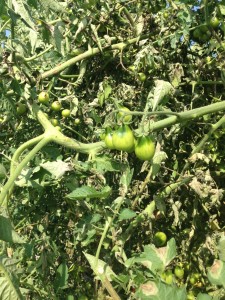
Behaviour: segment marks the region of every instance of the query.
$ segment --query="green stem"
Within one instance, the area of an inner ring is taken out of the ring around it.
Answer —
[[[205,144],[210,138],[213,133],[220,127],[225,123],[225,114],[218,122],[212,125],[210,131],[206,134],[204,136],[194,149],[192,151],[190,157],[194,154],[197,153],[199,153],[203,148]],[[191,162],[187,161],[181,173],[180,178],[188,168]]]
[[[13,156],[11,161],[10,174],[12,174],[17,166],[19,158],[19,157],[22,153],[24,151],[28,148],[32,146],[37,143],[44,138],[44,134],[41,135],[36,137],[22,144],[15,152]]]
[[[0,206],[2,205],[6,207],[6,202],[5,200],[7,195],[14,185],[15,181],[17,178],[21,173],[23,169],[28,163],[34,157],[36,153],[42,149],[45,145],[51,141],[51,137],[49,136],[45,136],[27,155],[20,163],[14,171],[10,176],[8,180],[2,189],[0,196]]]
[[[95,257],[96,259],[96,268],[97,266],[99,257],[102,245],[108,231],[110,226],[111,226],[113,218],[112,220],[112,217],[108,217],[107,221],[106,221],[104,230],[103,232],[99,243],[98,246]]]
[[[181,122],[193,120],[207,114],[210,114],[216,112],[220,112],[225,110],[225,101],[221,101],[210,105],[198,108],[188,111],[180,113],[179,112],[179,116],[175,116],[169,117],[163,120],[158,121],[150,124],[151,131],[158,131],[166,127],[172,126],[173,125],[177,123],[181,123]]]
[[[10,17],[10,19],[6,21],[0,29],[0,32],[2,32],[9,23],[10,23],[11,19]]]

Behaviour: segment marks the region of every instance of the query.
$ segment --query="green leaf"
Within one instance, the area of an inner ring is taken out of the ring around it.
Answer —
[[[0,299],[3,300],[24,300],[24,298],[20,291],[18,283],[18,279],[16,277],[17,272],[18,274],[18,270],[17,266],[18,260],[17,260],[2,256],[0,256],[0,275],[1,273],[0,282]]]
[[[66,288],[67,287],[67,283],[69,275],[68,272],[68,268],[65,262],[62,262],[57,269],[56,276],[54,284],[55,290],[58,291],[60,289]]]
[[[49,10],[50,10],[54,11],[58,13],[63,12],[65,11],[65,7],[63,7],[67,4],[61,1],[60,3],[55,0],[47,0],[49,1],[43,0],[39,0],[44,9]]]
[[[152,175],[154,179],[155,177],[158,173],[160,169],[162,162],[164,162],[167,158],[167,154],[165,152],[162,151],[156,152],[153,158],[152,163]]]
[[[218,243],[218,246],[217,247],[219,252],[219,256],[220,260],[224,261],[225,263],[225,238],[224,234],[223,234],[220,239]]]
[[[28,9],[25,6],[22,0],[12,0],[12,2],[14,9],[15,13],[17,13],[26,23],[28,25],[35,31],[35,25],[31,17],[30,16]]]
[[[106,278],[110,281],[112,281],[113,277],[116,277],[116,275],[112,270],[104,261],[100,260],[101,259],[96,260],[96,257],[86,253],[84,253],[84,254],[88,261],[91,267],[91,268],[96,275],[98,280],[99,278],[104,280]]]
[[[198,294],[196,299],[199,300],[212,300],[212,297],[211,296],[207,294],[200,293]]]
[[[153,99],[151,99],[152,103],[152,110],[155,111],[157,107],[161,102],[165,96],[170,94],[173,89],[173,87],[169,82],[162,80],[156,80],[155,82],[155,86]]]
[[[3,164],[0,164],[0,179],[3,178],[7,177],[6,176],[6,170]]]
[[[15,243],[25,243],[25,242],[16,232],[13,228],[13,227],[9,218],[7,212],[5,208],[1,207],[0,210],[0,240],[2,240],[6,242]]]
[[[113,172],[119,172],[124,170],[126,166],[126,165],[122,163],[108,157],[104,155],[102,156],[96,157],[94,161],[93,165],[96,170],[101,173],[105,173],[106,171]]]
[[[133,211],[129,209],[126,208],[122,210],[119,216],[119,220],[126,220],[134,218],[136,215],[137,214]]]
[[[86,198],[104,198],[108,197],[111,192],[111,188],[109,186],[105,186],[101,191],[97,191],[95,188],[88,186],[83,186],[81,187],[76,189],[65,197],[74,200],[80,200]]]

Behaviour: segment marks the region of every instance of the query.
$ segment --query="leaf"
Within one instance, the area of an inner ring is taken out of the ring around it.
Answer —
[[[126,220],[134,218],[136,215],[136,213],[135,212],[131,210],[126,208],[127,209],[123,209],[120,214],[119,216],[119,220]]]
[[[7,213],[5,208],[1,207],[0,210],[0,240],[11,243],[25,243],[25,242],[17,233],[13,228],[13,227]]]
[[[161,163],[167,159],[168,158],[166,153],[162,151],[157,151],[159,152],[156,152],[152,160],[152,175],[154,180],[155,177],[158,173],[160,169],[161,165]]]
[[[223,234],[220,239],[217,247],[219,252],[219,256],[220,260],[224,261],[225,263],[225,235]]]
[[[105,171],[114,172],[119,172],[125,169],[125,164],[121,164],[123,163],[117,161],[113,159],[103,155],[103,156],[96,157],[94,162],[94,166],[98,172],[103,173],[107,172]]]
[[[0,179],[3,178],[7,177],[6,176],[6,170],[3,164],[0,164]]]
[[[56,276],[54,284],[55,290],[58,291],[60,289],[66,288],[67,286],[69,274],[68,273],[68,268],[65,262],[62,262],[57,269]]]
[[[155,82],[155,86],[154,93],[152,101],[152,110],[155,111],[157,107],[161,102],[165,96],[170,94],[173,89],[173,87],[169,82],[162,80],[156,80]]]
[[[80,200],[86,198],[104,198],[108,197],[111,192],[111,188],[109,186],[105,186],[101,191],[97,191],[95,188],[88,186],[83,186],[81,187],[76,189],[66,196],[68,198],[74,200]]]
[[[220,260],[215,259],[213,264],[208,270],[208,271],[207,275],[209,280],[211,284],[222,286],[225,288],[225,262],[224,262]]]
[[[144,252],[141,253],[139,257],[128,259],[125,263],[127,267],[135,263],[140,263],[153,272],[164,271],[167,265],[175,258],[176,254],[176,246],[174,238],[173,238],[168,241],[168,242],[166,247],[164,247],[156,248],[153,244],[147,245],[144,246]]]
[[[31,28],[35,31],[35,25],[32,19],[31,18],[29,13],[22,0],[12,0],[12,2],[14,9],[15,13],[17,13],[30,27]]]
[[[135,294],[135,299],[146,300],[151,300],[149,299],[156,300],[166,300],[170,299],[175,300],[185,300],[186,298],[186,289],[184,286],[180,288],[174,285],[168,285],[160,281],[149,281],[141,285]]]
[[[63,1],[59,2],[55,0],[47,0],[49,1],[43,0],[39,0],[42,6],[46,9],[48,9],[59,13],[61,12],[65,12],[65,7],[63,7],[67,4],[63,2],[61,2]]]
[[[62,160],[58,160],[53,162],[48,162],[40,164],[42,168],[43,168],[52,174],[57,180],[65,174],[65,172],[73,170],[73,168],[70,163],[63,162]]]
[[[18,261],[7,257],[1,256],[0,257],[0,274],[2,275],[0,278],[0,299],[3,300],[23,300],[24,298],[22,295],[18,285],[18,279],[16,278],[16,274],[18,271],[17,265]]]
[[[212,300],[212,297],[210,295],[203,293],[199,293],[197,296],[196,300]]]
[[[104,261],[100,260],[101,259],[96,260],[96,257],[86,253],[84,253],[84,254],[88,261],[91,267],[91,268],[96,275],[98,280],[99,279],[103,278],[103,281],[106,277],[109,281],[112,281],[113,278],[111,277],[116,277],[116,275],[112,270]]]
[[[59,53],[63,54],[63,49],[64,51],[63,45],[64,41],[63,32],[64,23],[62,22],[56,22],[58,23],[54,26],[53,35],[54,40],[53,41]]]

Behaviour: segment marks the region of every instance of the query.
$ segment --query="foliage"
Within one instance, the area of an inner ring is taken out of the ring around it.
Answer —
[[[190,1],[138,0],[134,1],[92,0],[81,1],[65,0],[9,0],[0,2],[0,34],[1,38],[0,59],[0,130],[0,299],[7,299],[91,299],[194,299],[225,299],[225,262],[224,243],[225,209],[224,195],[225,111],[224,90],[225,81],[224,64],[225,42],[225,1]],[[150,136],[153,157],[146,154],[147,146],[142,155],[149,161],[140,161],[134,151],[143,136]],[[153,238],[157,232],[165,233],[168,241],[162,248]],[[129,128],[129,136],[119,135],[119,147],[114,147],[113,140],[121,128]],[[177,266],[185,272],[179,278],[174,271]],[[48,96],[40,101],[39,94]]]

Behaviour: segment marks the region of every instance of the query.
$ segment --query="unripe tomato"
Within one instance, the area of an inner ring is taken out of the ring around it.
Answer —
[[[48,92],[43,91],[39,94],[38,98],[39,102],[45,104],[47,104],[49,101],[49,96]]]
[[[60,126],[59,127],[58,125],[54,127],[59,131],[61,131],[62,130]]]
[[[54,101],[51,105],[51,109],[54,111],[60,111],[62,107],[61,103],[58,101]]]
[[[134,73],[136,71],[136,67],[133,65],[132,65],[128,67],[128,70]]]
[[[191,291],[189,291],[187,295],[187,296],[186,300],[195,300],[196,299],[194,293]]]
[[[122,111],[120,112],[118,112],[117,117],[118,120],[122,120],[122,122],[127,123],[131,121],[132,119],[132,115],[127,114],[123,113],[123,111],[126,112],[130,112],[130,110],[126,107],[122,106],[118,108]]]
[[[199,28],[196,28],[193,33],[193,37],[196,39],[197,39],[201,36],[201,32]]]
[[[27,109],[26,105],[22,103],[18,103],[17,106],[16,111],[17,109],[17,114],[20,115],[24,114],[25,113]]]
[[[144,82],[146,79],[146,75],[143,73],[141,72],[137,74],[137,77],[139,81]]]
[[[155,145],[151,138],[152,137],[146,137],[142,136],[137,139],[137,142],[135,146],[135,153],[138,159],[143,160],[149,161],[153,158],[155,151]]]
[[[79,296],[78,300],[88,300],[87,296],[86,295],[83,295]]]
[[[135,142],[134,136],[132,131],[128,125],[123,124],[115,131],[114,132],[112,137],[112,141],[115,148],[115,149],[129,152],[133,150],[134,146],[134,140]]]
[[[54,127],[55,125],[55,127],[59,125],[59,123],[57,119],[53,118],[52,120],[51,118],[51,122]]]
[[[63,109],[61,113],[62,115],[62,117],[66,118],[70,116],[70,110],[68,109]]]
[[[169,16],[168,12],[164,12],[163,15],[163,16],[166,20]]]
[[[154,236],[154,244],[158,247],[160,247],[166,244],[167,238],[166,234],[163,232],[157,232]]]
[[[108,149],[115,149],[115,147],[113,143],[113,133],[111,132],[107,132],[105,136],[104,141]]]
[[[164,280],[168,285],[169,283],[169,285],[173,283],[173,275],[171,270],[166,270],[168,271],[164,272]]]
[[[74,121],[74,125],[79,125],[80,123],[80,119],[78,118],[77,117]]]
[[[220,21],[216,16],[211,18],[209,23],[211,27],[215,29],[219,26],[220,22]]]
[[[184,269],[182,267],[178,266],[176,266],[174,270],[174,273],[177,278],[182,279],[184,276]]]

